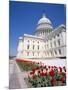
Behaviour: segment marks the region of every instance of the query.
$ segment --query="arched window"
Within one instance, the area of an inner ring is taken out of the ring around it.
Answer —
[[[52,52],[51,50],[51,54],[52,56]]]
[[[47,52],[48,54],[49,57],[49,52]]]
[[[39,44],[38,46],[38,51],[39,49]]]
[[[51,31],[51,29],[48,29],[48,33],[52,32]]]
[[[45,54],[46,56],[46,51]]]
[[[48,45],[47,43],[47,47],[48,49]]]
[[[29,43],[29,40],[28,41]]]
[[[33,44],[33,51],[35,47]]]
[[[43,36],[44,34],[44,29],[43,31]]]
[[[59,37],[59,34],[56,35]]]
[[[39,53],[38,51],[38,55],[39,57]]]
[[[27,52],[27,56],[29,56],[29,52]]]
[[[33,42],[34,44],[34,41]]]
[[[60,40],[58,38],[58,44],[60,47]]]
[[[61,54],[61,50],[59,48],[59,54]]]
[[[52,41],[50,44],[51,48],[52,46]]]
[[[46,50],[46,46],[45,44],[45,48]]]
[[[33,55],[34,57],[34,53],[33,51]]]
[[[38,43],[39,45],[39,40]]]
[[[42,36],[42,31],[41,34]]]
[[[48,29],[46,29],[46,33],[48,33]]]
[[[55,52],[54,50],[55,54],[57,54],[56,50]]]
[[[56,41],[54,41],[54,45],[56,48]]]
[[[23,51],[20,52],[23,54]]]
[[[27,49],[29,49],[29,45],[27,45]]]
[[[55,39],[55,36],[54,37]]]

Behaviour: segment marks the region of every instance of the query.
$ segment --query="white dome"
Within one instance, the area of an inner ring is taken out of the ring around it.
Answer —
[[[53,29],[51,21],[43,14],[43,16],[38,22],[36,29],[35,35],[43,37],[45,37],[51,32],[52,32]]]
[[[44,14],[43,16],[38,22],[38,24],[41,24],[46,23],[51,24],[51,21],[47,18],[46,17]]]

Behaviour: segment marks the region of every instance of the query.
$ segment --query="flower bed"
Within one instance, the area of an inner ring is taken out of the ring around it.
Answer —
[[[33,61],[28,61],[24,60],[16,59],[16,61],[19,66],[22,72],[23,70],[26,71],[30,71],[34,68],[38,66],[38,63],[32,62]]]
[[[30,72],[27,79],[25,80],[29,83],[26,84],[29,84],[29,87],[42,87],[57,86],[62,86],[66,85],[66,67],[65,66],[63,67],[50,66],[46,66],[46,64],[44,67],[44,64],[40,62],[41,63],[37,62],[30,61],[26,60],[28,61],[17,59],[16,61],[19,66],[21,70],[28,71]]]
[[[66,85],[66,70],[65,66],[61,68],[62,67],[50,66],[40,66],[34,69],[32,69],[32,70],[28,76],[28,81],[31,85],[33,87],[46,87],[49,86],[47,87],[52,86],[62,86]]]

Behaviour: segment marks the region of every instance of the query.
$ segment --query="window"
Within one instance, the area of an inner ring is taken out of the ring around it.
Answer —
[[[35,47],[33,44],[33,51]]]
[[[45,48],[46,50],[46,46],[45,44]]]
[[[55,39],[55,36],[54,37]]]
[[[48,29],[49,34],[51,31],[51,29]]]
[[[34,57],[34,53],[33,51],[33,55]]]
[[[48,54],[49,57],[49,52],[47,52]]]
[[[59,35],[61,32],[60,30]]]
[[[33,42],[34,44],[34,41]]]
[[[39,40],[38,43],[39,45]]]
[[[48,45],[47,43],[47,47],[48,49]]]
[[[38,55],[39,57],[39,53],[38,51]]]
[[[42,36],[42,31],[41,34]]]
[[[56,46],[56,41],[54,41],[54,46]]]
[[[52,41],[50,44],[51,48],[52,46]]]
[[[27,56],[29,56],[29,52],[27,52]]]
[[[59,34],[56,35],[59,37]]]
[[[52,56],[52,52],[51,50],[51,54]]]
[[[41,35],[41,32],[39,32],[39,35]]]
[[[29,43],[29,40],[28,41]]]
[[[27,45],[27,49],[29,49],[29,45]]]
[[[23,53],[23,51],[20,52]]]
[[[61,54],[61,50],[59,48],[59,54]]]
[[[45,54],[46,56],[46,51]]]
[[[46,29],[46,33],[48,33],[48,29]]]
[[[56,50],[55,53],[56,54],[57,54]]]
[[[44,36],[44,32],[43,30],[43,34]]]
[[[39,49],[39,44],[38,46],[38,51]]]
[[[58,40],[58,45],[60,45],[60,40]]]

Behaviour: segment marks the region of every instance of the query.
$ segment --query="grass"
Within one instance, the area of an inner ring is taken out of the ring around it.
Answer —
[[[17,62],[17,63],[19,66],[21,71],[30,71],[38,66],[37,64],[24,62]]]

